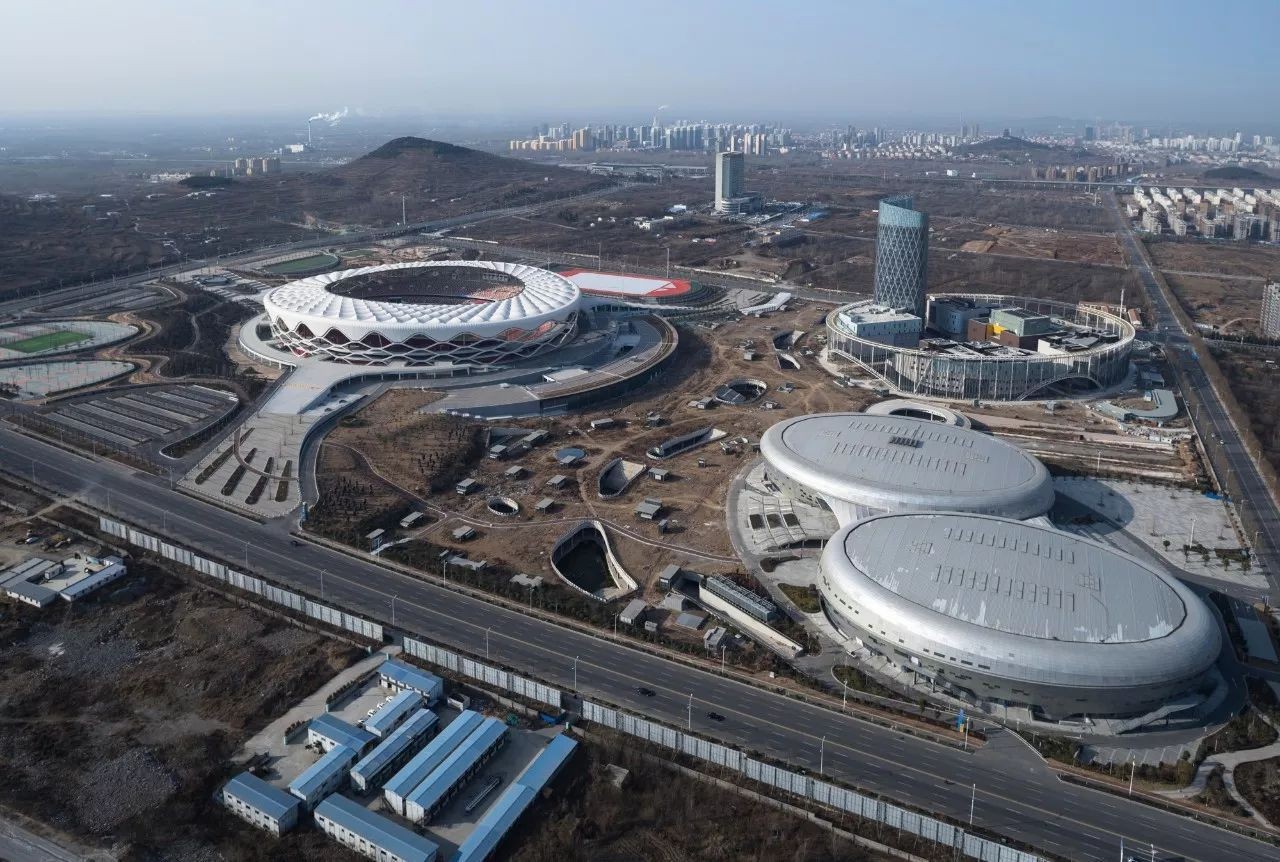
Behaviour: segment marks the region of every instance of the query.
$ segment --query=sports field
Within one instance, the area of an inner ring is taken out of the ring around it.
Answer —
[[[262,271],[277,275],[290,275],[322,271],[327,268],[331,268],[339,263],[340,259],[337,255],[326,253],[320,253],[290,260],[263,267]]]
[[[2,345],[6,349],[31,354],[62,347],[91,339],[95,336],[88,333],[68,330],[56,330]]]

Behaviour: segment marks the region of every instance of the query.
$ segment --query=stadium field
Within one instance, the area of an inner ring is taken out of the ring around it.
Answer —
[[[0,346],[6,349],[28,354],[33,354],[93,339],[92,334],[68,330],[57,330],[1,345]]]

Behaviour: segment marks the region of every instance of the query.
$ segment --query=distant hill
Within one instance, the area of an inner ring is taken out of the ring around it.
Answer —
[[[1034,142],[1018,137],[997,137],[962,147],[960,151],[972,155],[995,154],[1018,152],[1040,151],[1053,149],[1050,145]]]
[[[486,210],[541,203],[612,185],[614,181],[586,173],[514,159],[417,137],[402,136],[340,167],[310,172],[289,172],[242,178],[228,184],[224,177],[195,176],[183,182],[189,188],[221,187],[216,197],[161,193],[131,200],[127,219],[92,218],[83,214],[80,200],[39,206],[0,196],[0,293],[64,280],[68,283],[107,272],[155,265],[179,253],[207,255],[317,236],[308,228],[346,226],[388,227],[401,221],[401,195],[411,224]]]
[[[1257,170],[1237,165],[1231,165],[1211,169],[1204,172],[1202,176],[1207,179],[1261,181],[1268,182],[1277,178]]]

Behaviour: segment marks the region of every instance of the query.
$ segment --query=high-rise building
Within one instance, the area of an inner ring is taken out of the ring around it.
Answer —
[[[1280,339],[1280,282],[1272,282],[1264,285],[1261,318],[1261,326],[1264,337],[1271,339]]]
[[[718,212],[729,212],[731,200],[743,197],[745,180],[745,154],[740,152],[727,151],[718,153],[716,159],[715,192],[715,207]]]
[[[929,229],[927,214],[914,209],[912,197],[903,195],[886,198],[879,203],[874,290],[875,302],[883,306],[912,313],[923,319],[925,315],[927,280],[927,260]]]

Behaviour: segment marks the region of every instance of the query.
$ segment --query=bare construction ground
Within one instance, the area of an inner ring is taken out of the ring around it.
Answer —
[[[1161,240],[1157,241],[1147,240],[1146,246],[1153,262],[1162,270],[1168,270],[1218,274],[1226,276],[1250,276],[1266,279],[1280,278],[1280,249],[1273,246],[1222,242]]]
[[[1258,280],[1212,276],[1174,274],[1165,271],[1164,278],[1184,309],[1194,322],[1217,328],[1224,335],[1260,335],[1260,319],[1263,282]]]
[[[875,399],[867,390],[838,388],[805,349],[822,347],[810,333],[792,351],[801,363],[800,371],[779,370],[771,339],[776,335],[802,329],[821,331],[816,321],[824,309],[814,306],[763,319],[747,318],[711,330],[681,326],[681,362],[664,378],[617,404],[564,417],[496,424],[550,431],[551,441],[518,458],[496,461],[475,450],[465,459],[456,447],[436,491],[420,465],[439,462],[440,432],[424,433],[426,425],[454,428],[459,419],[411,415],[414,404],[427,406],[437,397],[432,393],[411,390],[387,394],[360,413],[328,434],[321,459],[322,487],[334,481],[346,485],[352,541],[361,541],[376,512],[424,507],[440,520],[421,534],[431,542],[466,550],[472,558],[503,562],[520,571],[552,577],[547,556],[557,539],[581,518],[604,521],[622,563],[642,585],[651,585],[662,568],[672,562],[710,571],[738,568],[725,528],[725,501],[730,480],[755,456],[752,446],[768,426],[789,416],[836,410],[858,410]],[[645,474],[618,498],[603,500],[597,495],[597,476],[614,456],[669,470],[671,475],[661,483]],[[671,438],[711,426],[727,432],[726,443],[745,436],[749,442],[724,449],[716,442],[660,462],[646,456],[648,449]],[[688,404],[709,395],[722,383],[741,377],[760,378],[770,390],[758,400],[741,406],[718,405],[704,411]],[[634,507],[645,498],[660,498],[673,529],[662,535],[656,523],[637,518]],[[489,512],[486,501],[496,495],[512,498],[521,510],[507,518]],[[584,463],[565,467],[553,459],[555,451],[569,445],[586,451]],[[465,498],[453,492],[454,480],[471,476],[482,487]],[[452,531],[464,524],[475,527],[479,535],[467,542],[453,541]],[[739,344],[752,340],[760,357],[748,362]],[[590,430],[591,421],[606,418],[618,420],[613,428]],[[645,422],[650,411],[662,415],[665,424],[650,429]],[[562,491],[547,485],[556,474],[572,480]],[[536,512],[535,505],[546,497],[555,501],[550,512]],[[514,465],[522,468],[519,478],[505,475]],[[778,409],[763,409],[765,400],[775,401]]]
[[[228,774],[227,760],[254,731],[355,658],[356,649],[238,606],[218,596],[199,590],[152,564],[133,561],[126,579],[72,605],[59,602],[43,610],[6,602],[0,615],[0,636],[5,644],[5,672],[0,681],[0,763],[6,777],[0,785],[0,805],[46,824],[52,832],[113,849],[118,858],[144,860],[335,860],[353,858],[315,831],[277,842],[215,806],[211,796]],[[20,525],[10,525],[2,534],[6,545]]]
[[[1264,455],[1273,468],[1280,470],[1280,392],[1276,386],[1276,377],[1279,367],[1280,357],[1273,351],[1250,350],[1246,347],[1237,348],[1213,347],[1213,354],[1237,401],[1247,415],[1251,429],[1261,443]]]
[[[515,862],[619,862],[623,860],[663,860],[669,862],[700,860],[754,860],[758,862],[856,862],[860,860],[887,859],[769,803],[665,768],[646,758],[633,742],[597,733],[582,746],[587,766],[564,792],[551,797],[552,811],[516,846],[510,858]],[[627,772],[620,788],[612,780],[623,770]],[[928,852],[915,846],[912,853]]]

